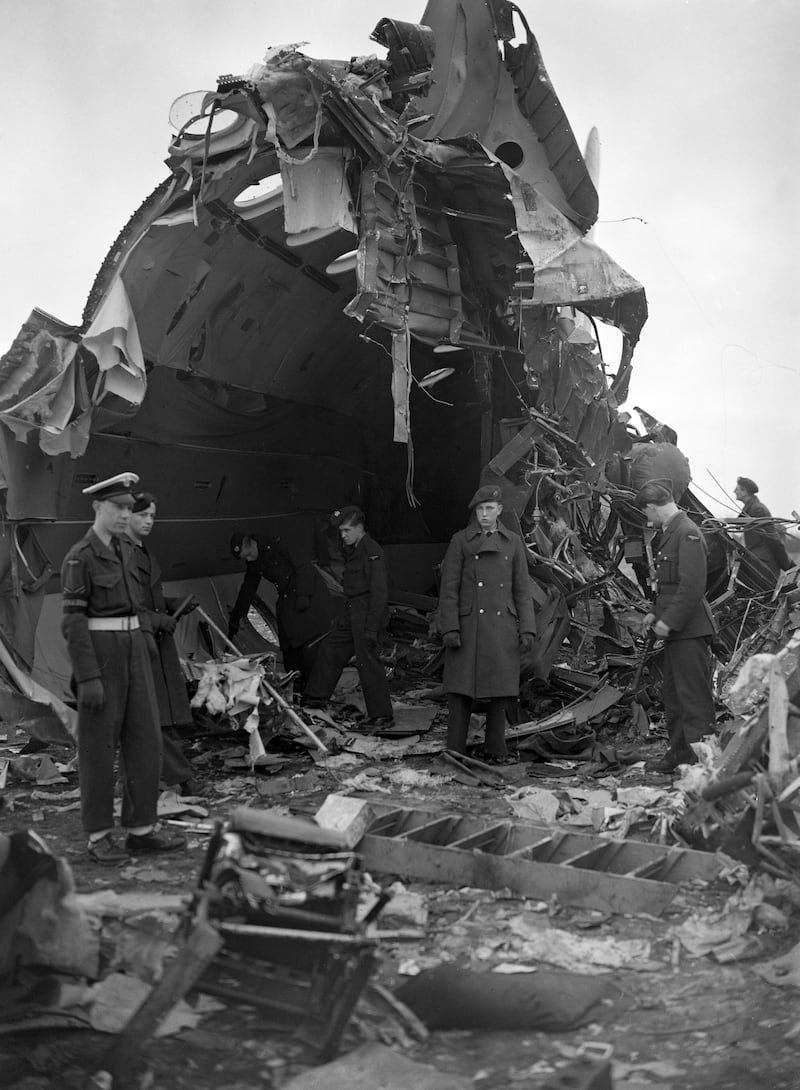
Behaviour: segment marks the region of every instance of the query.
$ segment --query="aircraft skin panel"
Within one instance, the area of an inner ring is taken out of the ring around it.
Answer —
[[[579,432],[585,397],[548,398],[559,389],[558,362],[574,352],[602,404],[585,433],[601,454],[611,442],[616,404],[594,347],[548,353],[575,277],[557,254],[537,278],[554,286],[547,299],[536,299],[518,270],[529,257],[520,246],[519,208],[495,154],[527,193],[525,226],[536,254],[551,222],[536,209],[555,208],[578,237],[593,218],[591,184],[531,35],[522,53],[512,53],[509,6],[497,0],[432,0],[425,12],[431,31],[395,23],[396,35],[414,37],[417,82],[405,85],[391,58],[361,57],[347,62],[315,60],[290,47],[271,51],[243,77],[224,77],[206,100],[243,118],[235,132],[210,133],[208,141],[182,133],[169,145],[170,178],[148,197],[122,230],[91,288],[82,330],[57,334],[78,344],[74,369],[63,381],[75,383],[75,410],[66,422],[45,410],[20,443],[3,429],[8,512],[12,519],[63,519],[72,530],[86,518],[80,484],[129,467],[160,497],[159,518],[176,527],[176,560],[181,575],[223,562],[232,521],[282,519],[290,535],[328,508],[359,501],[382,543],[442,544],[465,522],[468,499],[488,462],[504,443],[503,422],[526,412]],[[130,304],[131,342],[141,342],[147,388],[140,407],[119,383],[113,392],[80,335],[122,284]],[[617,277],[621,295],[591,300],[592,314],[627,327],[621,385],[628,381],[633,343],[647,311],[637,281]],[[286,158],[309,161],[287,229],[280,193],[245,202],[254,183],[293,175]],[[446,362],[451,372],[430,390],[419,383]],[[406,420],[409,442],[392,442],[394,423]],[[513,149],[499,152],[503,143],[519,145],[523,159],[512,166]],[[54,563],[65,538],[53,527]],[[547,356],[536,387],[536,356]],[[530,97],[534,83],[544,92],[541,102]],[[579,251],[591,263],[597,252],[586,246]],[[352,269],[340,260],[356,250]],[[528,485],[508,482],[521,497]],[[325,193],[336,182],[336,202]],[[445,360],[435,349],[455,350]]]

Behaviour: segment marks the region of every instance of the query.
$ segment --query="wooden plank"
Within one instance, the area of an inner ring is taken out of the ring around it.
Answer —
[[[647,912],[659,916],[677,893],[677,886],[640,879],[531,860],[436,846],[416,841],[400,840],[367,834],[360,846],[366,869],[372,872],[436,882],[455,888],[466,885],[493,890],[507,888],[515,895],[545,900],[555,893],[563,904],[617,913]]]

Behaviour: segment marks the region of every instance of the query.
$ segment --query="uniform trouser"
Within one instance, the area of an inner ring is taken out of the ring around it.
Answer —
[[[161,724],[162,761],[160,780],[166,785],[170,786],[184,783],[193,777],[193,770],[185,755],[179,738],[170,726]],[[163,669],[158,645],[155,639],[145,636],[150,654],[151,669],[154,673]],[[162,716],[159,708],[158,719],[160,723]],[[158,707],[158,698],[156,694],[156,704]]]
[[[193,778],[193,769],[185,755],[181,741],[172,727],[161,726],[162,754],[161,781],[168,786],[183,784]]]
[[[470,717],[474,701],[473,697],[457,693],[449,693],[448,701],[447,749],[459,753],[465,753]],[[505,737],[507,697],[489,698],[486,716],[485,737],[485,750],[493,756],[504,757],[507,753]]]
[[[715,715],[712,686],[712,663],[710,647],[705,637],[674,639],[665,641],[663,657],[663,685],[662,690],[667,730],[671,749],[685,753],[689,748],[689,744],[714,731]]]
[[[307,700],[327,701],[333,692],[344,668],[354,653],[368,717],[392,717],[393,713],[388,683],[382,662],[368,649],[364,632],[368,608],[368,596],[347,599],[345,614],[327,636],[321,642],[304,695]]]
[[[161,762],[161,737],[148,649],[142,632],[92,631],[90,635],[100,669],[106,703],[97,711],[78,707],[77,738],[83,828],[89,833],[111,828],[114,824],[114,764],[116,752],[120,750],[120,771],[123,787],[121,825],[128,828],[144,827],[155,823]]]

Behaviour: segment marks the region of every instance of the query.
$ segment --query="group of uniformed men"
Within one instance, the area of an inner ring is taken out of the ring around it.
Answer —
[[[72,664],[78,709],[78,747],[82,817],[91,859],[113,865],[137,853],[175,851],[185,839],[156,829],[156,807],[160,780],[194,790],[191,769],[169,727],[192,721],[175,646],[173,604],[164,599],[158,565],[145,543],[156,516],[156,498],[151,493],[131,491],[138,476],[127,472],[85,489],[96,513],[92,529],[67,553],[62,570],[63,628]],[[301,672],[306,707],[326,707],[346,664],[354,655],[367,712],[362,728],[377,733],[392,727],[391,694],[379,651],[389,614],[389,588],[383,548],[367,533],[363,510],[350,505],[333,513],[327,527],[341,537],[341,554],[332,542],[327,562],[296,564],[279,538],[237,532],[231,539],[231,552],[248,566],[230,618],[229,636],[236,634],[263,577],[276,586],[278,633],[286,665]],[[486,702],[485,741],[477,754],[492,764],[510,761],[505,738],[508,704],[519,695],[520,655],[531,652],[536,632],[524,541],[503,523],[500,487],[485,484],[472,496],[470,524],[453,536],[442,564],[438,622],[445,650],[443,688],[448,697],[447,748],[464,754],[474,701]],[[650,482],[639,491],[635,501],[660,532],[655,555],[656,593],[643,627],[663,642],[663,693],[669,748],[651,770],[665,772],[697,759],[691,745],[715,729],[711,643],[716,628],[705,594],[707,563],[703,533],[678,506],[667,484]],[[118,750],[122,785],[121,825],[128,831],[124,847],[114,839],[114,762]],[[338,600],[329,594],[325,578],[335,573],[342,591]]]

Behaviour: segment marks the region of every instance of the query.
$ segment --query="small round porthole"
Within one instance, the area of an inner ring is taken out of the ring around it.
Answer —
[[[264,212],[281,206],[283,201],[281,176],[279,172],[267,176],[248,186],[239,193],[234,199],[234,205],[242,210],[258,209]]]
[[[171,105],[169,115],[170,124],[184,137],[196,139],[204,138],[208,131],[210,122],[212,134],[216,136],[236,128],[242,124],[244,120],[241,115],[231,110],[223,109],[215,111],[212,118],[211,107],[212,93],[207,91],[193,91],[179,96]]]
[[[494,153],[500,160],[513,169],[517,168],[522,162],[524,158],[524,152],[521,146],[514,141],[505,141],[496,148]]]

